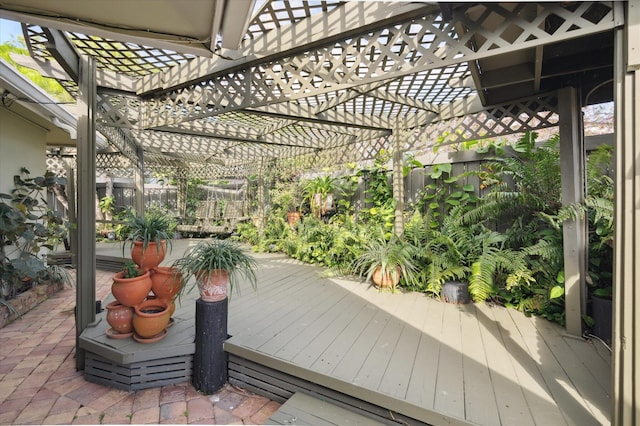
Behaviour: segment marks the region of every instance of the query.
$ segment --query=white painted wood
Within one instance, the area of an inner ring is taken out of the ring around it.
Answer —
[[[500,425],[500,418],[497,407],[496,392],[492,386],[492,378],[488,363],[481,331],[483,325],[477,319],[475,306],[471,305],[460,306],[460,315],[462,343],[465,403],[465,415],[468,420],[483,425]]]
[[[535,424],[519,383],[514,365],[517,363],[513,356],[506,350],[505,342],[509,340],[508,332],[503,336],[500,323],[494,320],[491,308],[486,305],[479,305],[476,313],[485,350],[487,362],[491,372],[491,380],[501,424],[535,425]]]
[[[460,313],[456,305],[445,305],[442,324],[442,330],[440,350],[438,361],[438,369],[437,378],[435,385],[436,390],[435,395],[434,408],[436,411],[455,416],[461,418],[465,418],[464,383],[462,351],[460,320]]]

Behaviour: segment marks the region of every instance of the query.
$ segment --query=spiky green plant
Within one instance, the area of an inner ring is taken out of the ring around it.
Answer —
[[[166,241],[166,245],[170,250],[172,247],[172,231],[175,227],[175,221],[169,216],[157,210],[151,210],[141,216],[131,215],[126,222],[125,227],[127,236],[123,245],[123,254],[126,246],[132,247],[137,240],[143,243],[143,250],[145,250],[151,242],[156,243],[157,250],[160,250],[160,245],[162,241]]]
[[[257,288],[256,270],[258,265],[255,259],[244,251],[236,241],[214,239],[210,241],[204,241],[186,251],[182,258],[175,260],[172,266],[178,269],[184,275],[185,281],[194,276],[196,284],[203,281],[208,272],[215,270],[224,270],[228,273],[230,290],[232,293],[235,287],[238,292],[240,280],[249,283],[254,290]],[[187,288],[187,292],[193,290],[193,285]]]
[[[383,276],[389,274],[394,280],[399,278],[403,281],[404,285],[410,286],[414,286],[418,269],[417,263],[415,259],[417,255],[417,249],[405,240],[396,235],[392,236],[389,240],[385,239],[383,235],[379,234],[376,238],[372,239],[354,261],[351,266],[351,270],[358,275],[364,276],[369,281],[378,267]]]

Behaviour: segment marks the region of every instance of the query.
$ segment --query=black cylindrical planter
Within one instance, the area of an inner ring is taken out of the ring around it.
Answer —
[[[228,299],[216,302],[206,302],[201,299],[196,300],[196,312],[195,321],[196,325],[195,350],[192,380],[195,389],[206,394],[211,394],[219,390],[226,383],[228,375],[227,370],[227,358],[223,348],[223,342],[228,338],[227,329]]]
[[[466,304],[470,302],[470,298],[468,288],[468,283],[465,282],[449,281],[443,284],[441,291],[441,297],[443,301],[447,303],[458,304]]]
[[[603,297],[593,296],[592,299],[592,317],[594,321],[593,330],[593,334],[603,340],[610,345],[612,338],[612,322],[613,318],[612,309],[612,299]]]

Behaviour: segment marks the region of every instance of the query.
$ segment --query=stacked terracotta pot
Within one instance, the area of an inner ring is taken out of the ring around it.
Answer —
[[[124,278],[124,271],[116,273],[113,278],[112,293],[116,300],[107,305],[107,321],[111,327],[106,333],[108,337],[119,339],[132,337],[136,341],[143,343],[150,343],[160,340],[166,336],[168,326],[172,325],[171,316],[175,309],[175,299],[184,284],[184,280],[181,274],[175,268],[159,266],[166,254],[166,247],[164,243],[158,251],[155,244],[151,242],[145,250],[141,250],[142,244],[136,243],[132,249],[132,259],[143,273],[136,278]]]

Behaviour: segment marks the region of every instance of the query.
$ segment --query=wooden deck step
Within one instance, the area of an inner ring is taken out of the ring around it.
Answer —
[[[269,418],[265,424],[272,425],[280,425],[303,424],[312,426],[349,425],[384,425],[382,423],[335,405],[325,400],[308,395],[303,393],[297,392],[286,402]]]

